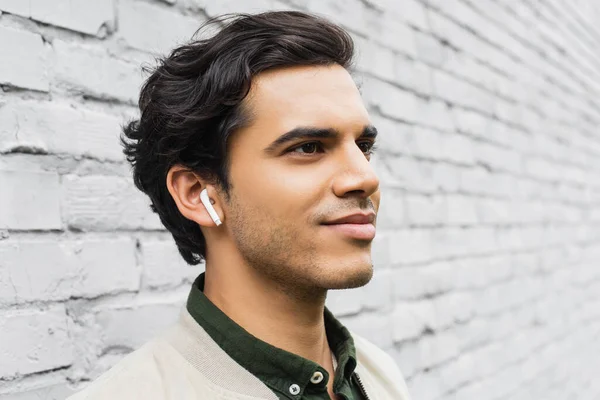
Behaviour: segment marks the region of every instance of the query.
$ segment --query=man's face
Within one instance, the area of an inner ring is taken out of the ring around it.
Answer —
[[[247,105],[252,116],[251,125],[232,136],[229,143],[231,199],[225,206],[226,227],[240,254],[251,267],[268,279],[287,288],[303,290],[351,288],[365,285],[372,278],[371,241],[367,228],[362,234],[349,232],[352,227],[328,226],[322,223],[357,213],[376,213],[380,203],[379,181],[370,163],[370,149],[374,141],[368,115],[355,84],[346,70],[338,65],[325,67],[317,66],[285,68],[266,72],[254,77]],[[273,144],[279,137],[298,128],[328,131],[330,138],[299,137],[281,144]]]

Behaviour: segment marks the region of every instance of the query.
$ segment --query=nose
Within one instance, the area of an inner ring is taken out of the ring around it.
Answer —
[[[334,180],[333,186],[333,190],[336,195],[341,198],[355,196],[362,198],[368,198],[379,190],[379,179],[376,174],[366,155],[355,143],[352,143],[340,152],[339,161],[339,169]]]

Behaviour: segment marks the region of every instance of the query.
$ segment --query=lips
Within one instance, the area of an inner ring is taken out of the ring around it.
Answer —
[[[352,238],[362,240],[372,240],[375,236],[375,227],[373,223],[375,219],[375,213],[370,213],[366,214],[360,213],[349,215],[323,223],[325,227],[333,232]]]
[[[324,227],[332,232],[336,233],[352,238],[362,240],[373,240],[375,236],[376,232],[374,224],[330,224],[328,225],[323,225]]]
[[[326,225],[339,224],[372,224],[375,219],[375,213],[356,213],[342,217],[329,221],[322,223]]]

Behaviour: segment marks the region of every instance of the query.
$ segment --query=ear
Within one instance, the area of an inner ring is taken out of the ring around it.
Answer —
[[[200,199],[200,194],[203,189],[206,188],[212,204],[223,223],[224,221],[224,215],[217,192],[212,185],[208,185],[195,173],[184,167],[179,165],[174,165],[168,172],[166,180],[167,189],[174,200],[181,214],[188,219],[197,222],[200,226],[209,227],[216,227],[216,225],[210,216]]]

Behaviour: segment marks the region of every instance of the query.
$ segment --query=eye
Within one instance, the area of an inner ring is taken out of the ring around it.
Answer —
[[[373,154],[377,147],[375,143],[371,141],[363,141],[365,142],[361,142],[357,143],[357,144],[366,155],[370,155]]]
[[[322,148],[322,144],[319,142],[309,142],[302,144],[289,150],[289,152],[293,153],[302,154],[314,154],[316,153],[318,149]],[[303,150],[301,151],[296,151],[298,150]]]
[[[321,142],[316,141],[314,142],[308,142],[292,148],[288,150],[288,153],[293,153],[307,155],[313,155],[319,152],[323,152],[323,146]],[[377,147],[373,141],[364,141],[362,142],[358,142],[357,144],[361,150],[366,155],[370,155],[374,152]]]

